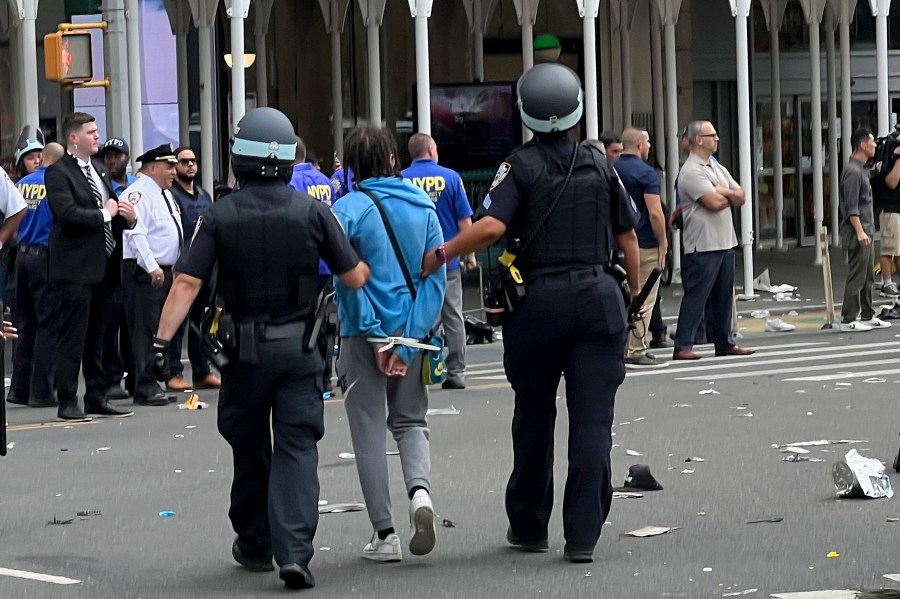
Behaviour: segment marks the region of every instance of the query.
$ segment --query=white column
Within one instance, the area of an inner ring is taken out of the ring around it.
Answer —
[[[39,126],[39,105],[37,73],[36,38],[35,25],[38,7],[38,0],[19,0],[21,22],[20,29],[21,51],[20,58],[22,69],[22,88],[20,92],[24,97],[24,124],[32,126],[36,130]]]
[[[599,0],[577,0],[578,9],[583,23],[584,65],[585,78],[584,83],[584,110],[586,121],[586,139],[595,139],[599,137],[597,70],[596,33],[596,20],[599,10]]]
[[[232,124],[233,131],[244,115],[246,110],[246,91],[245,68],[244,64],[245,54],[244,22],[248,15],[250,0],[226,0],[227,12],[230,22],[230,32],[232,63],[231,72]]]
[[[741,209],[741,243],[743,255],[744,295],[754,295],[753,278],[753,186],[754,178],[752,170],[751,155],[753,147],[750,126],[749,56],[747,24],[750,11],[750,0],[732,0],[732,12],[735,17],[737,85],[740,182],[745,194],[745,201]]]
[[[416,71],[416,85],[418,126],[418,132],[431,135],[430,78],[428,20],[431,14],[432,0],[408,0],[412,17],[415,21]]]
[[[776,249],[784,249],[784,213],[783,164],[781,99],[780,53],[780,44],[779,35],[787,0],[768,0],[763,6],[770,33],[772,134],[773,193],[775,205],[776,231]]]
[[[888,83],[888,57],[887,22],[890,6],[890,0],[870,0],[870,6],[876,22],[876,64],[877,86],[877,104],[878,130],[875,137],[885,135],[890,132],[890,113]]]
[[[814,218],[815,254],[814,265],[822,265],[820,233],[823,222],[824,205],[823,190],[822,132],[821,95],[821,61],[819,28],[826,0],[801,0],[809,27],[810,90],[810,110],[812,169],[812,193]]]
[[[363,21],[367,28],[368,70],[369,112],[369,120],[375,125],[381,128],[382,122],[381,84],[380,51],[380,27],[382,23],[385,4],[386,0],[359,0]]]
[[[841,62],[841,124],[842,128],[841,135],[842,160],[845,164],[852,153],[850,139],[852,132],[852,110],[850,43],[849,26],[855,11],[856,0],[841,0],[838,5],[839,13],[839,35]]]
[[[632,125],[632,116],[633,108],[632,104],[631,65],[631,48],[630,31],[636,4],[636,0],[621,0],[620,44],[620,63],[622,83],[621,96],[622,100],[623,128]]]
[[[9,26],[9,53],[11,80],[12,89],[21,89],[23,78],[23,69],[20,59],[21,53],[20,42],[21,32],[20,21],[17,19],[11,19]],[[14,116],[14,122],[15,136],[19,135],[25,123],[26,113],[24,94],[13,94],[14,98],[12,105]]]
[[[255,30],[256,58],[255,62],[256,72],[256,81],[257,107],[268,106],[268,66],[267,33],[272,7],[274,0],[256,0],[255,11]]]
[[[138,4],[137,0],[126,0],[126,12],[127,52],[129,79],[130,140],[132,170],[137,173],[138,165],[136,160],[144,151],[142,116],[141,64],[140,59],[140,33]]]
[[[533,26],[535,22],[539,0],[513,0],[521,30],[522,62],[523,66],[522,70],[523,74],[531,69],[534,65],[533,42]],[[523,141],[529,141],[533,136],[532,132],[523,125]]]
[[[198,52],[199,58],[200,139],[201,143],[200,151],[201,157],[200,173],[203,187],[210,191],[214,189],[214,173],[215,151],[213,145],[214,119],[213,87],[212,42],[212,30],[218,5],[218,0],[197,0],[191,5],[194,11],[194,19],[198,26],[199,32]]]
[[[655,1],[650,0],[650,9],[651,79],[652,85],[654,120],[653,142],[659,165],[666,170],[666,159],[668,151],[666,140],[664,91],[663,84],[662,53],[662,43],[658,7]],[[665,193],[663,199],[668,205],[671,199],[664,185]]]
[[[837,156],[838,145],[837,136],[837,89],[835,61],[835,23],[834,14],[832,8],[826,8],[825,22],[826,40],[826,64],[828,127],[828,144],[829,192],[831,213],[830,228],[832,243],[835,247],[839,245],[839,233],[838,229],[839,217],[839,164]]]
[[[680,149],[676,71],[675,24],[674,19],[666,18],[666,13],[662,12],[664,30],[665,54],[666,106],[666,125],[667,129],[666,148],[666,161],[667,189],[670,205],[670,210],[674,211],[675,203],[675,180],[679,169],[680,155]],[[673,233],[673,274],[680,276],[681,258],[681,239],[680,230]]]
[[[130,120],[129,107],[126,28],[125,15],[125,0],[106,0],[103,5],[103,18],[108,24],[104,45],[104,63],[110,84],[106,91],[106,125],[107,137],[118,136],[125,137],[130,135]]]

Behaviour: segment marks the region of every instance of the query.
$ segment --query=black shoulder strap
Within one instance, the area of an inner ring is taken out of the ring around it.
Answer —
[[[563,184],[550,204],[545,212],[539,220],[537,225],[527,234],[517,250],[516,254],[523,254],[536,237],[554,211],[569,184],[577,158],[579,146],[576,142],[573,152],[572,158]]]
[[[374,203],[380,214],[395,254],[401,268],[404,278],[414,301],[417,297],[417,293],[407,266],[399,246],[396,236],[381,202],[375,194],[370,190],[365,188],[361,185],[357,185],[359,190],[368,196]]]

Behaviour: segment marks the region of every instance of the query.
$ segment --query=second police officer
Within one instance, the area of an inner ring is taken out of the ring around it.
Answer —
[[[534,139],[515,150],[500,167],[481,209],[479,221],[424,258],[423,269],[429,273],[446,260],[487,247],[506,234],[506,248],[524,279],[524,296],[504,321],[504,369],[516,396],[512,426],[514,466],[506,491],[507,542],[523,551],[544,552],[548,550],[548,525],[554,501],[552,478],[557,388],[564,374],[569,425],[568,470],[563,507],[565,558],[572,562],[590,562],[611,504],[610,448],[615,393],[625,377],[624,356],[627,328],[625,304],[620,284],[611,274],[610,256],[616,245],[624,252],[628,283],[637,290],[638,247],[634,229],[637,221],[626,194],[603,156],[592,148],[577,144],[565,133],[579,123],[583,111],[581,82],[572,70],[559,64],[541,64],[524,74],[517,84],[518,104],[524,124],[535,133]]]
[[[234,346],[228,350],[229,364],[223,367],[218,410],[218,429],[233,449],[234,471],[229,517],[238,537],[232,545],[233,558],[250,571],[273,571],[272,556],[280,567],[279,575],[288,588],[308,588],[316,585],[308,567],[314,551],[312,544],[318,521],[317,443],[325,432],[321,383],[323,360],[321,353],[304,350],[317,296],[317,270],[320,255],[345,286],[355,289],[364,286],[369,274],[368,266],[360,261],[327,205],[288,187],[296,142],[292,125],[284,114],[272,108],[258,108],[247,113],[239,122],[231,151],[231,166],[241,188],[218,201],[200,221],[176,270],[178,274],[166,303],[154,344],[159,371],[167,344],[217,263],[218,289],[228,316],[219,322],[220,334],[232,320]]]

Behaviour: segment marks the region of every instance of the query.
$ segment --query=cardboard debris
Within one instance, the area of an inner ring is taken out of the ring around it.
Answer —
[[[623,536],[637,537],[642,538],[667,534],[680,529],[680,527],[652,526],[645,526],[629,532],[623,533]]]
[[[365,510],[365,504],[356,502],[348,502],[346,503],[338,503],[326,505],[319,505],[318,510],[319,514],[352,512]]]

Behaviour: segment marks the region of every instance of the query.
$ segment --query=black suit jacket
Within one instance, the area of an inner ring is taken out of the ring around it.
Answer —
[[[54,221],[49,242],[49,277],[52,282],[95,284],[105,280],[117,285],[121,283],[122,233],[126,221],[120,216],[113,217],[111,225],[116,242],[116,248],[108,259],[105,253],[105,239],[103,215],[97,206],[85,172],[79,167],[75,157],[67,153],[44,172],[47,197],[54,216]],[[91,163],[103,182],[110,198],[116,198],[107,170],[101,162],[92,158]]]

